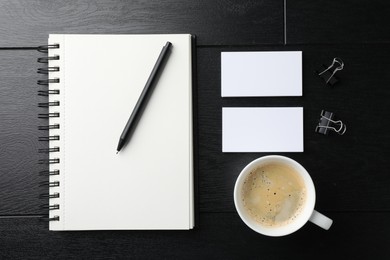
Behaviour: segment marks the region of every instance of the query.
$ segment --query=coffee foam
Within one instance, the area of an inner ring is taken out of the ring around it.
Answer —
[[[264,226],[273,227],[282,226],[287,224],[293,222],[302,210],[306,199],[306,190],[302,179],[295,170],[285,165],[279,164],[268,164],[255,169],[249,173],[244,182],[241,194],[243,204],[246,210],[255,221]]]

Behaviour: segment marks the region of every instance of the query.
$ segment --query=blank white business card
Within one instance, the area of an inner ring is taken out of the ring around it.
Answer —
[[[224,107],[222,110],[222,152],[303,152],[304,147],[303,138],[303,107]]]
[[[259,51],[255,52],[221,52],[221,97],[227,97],[278,96],[302,96],[302,51]]]

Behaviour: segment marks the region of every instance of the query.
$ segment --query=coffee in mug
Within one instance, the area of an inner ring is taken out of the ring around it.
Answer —
[[[306,199],[306,191],[304,181],[300,176],[293,168],[283,164],[277,163],[270,163],[256,168],[249,173],[246,177],[241,191],[243,205],[245,209],[252,218],[259,223],[266,226],[279,226],[287,224],[295,219],[301,211]]]

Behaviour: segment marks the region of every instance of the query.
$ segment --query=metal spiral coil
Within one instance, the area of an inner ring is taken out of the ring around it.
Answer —
[[[58,181],[51,182],[49,181],[42,181],[44,182],[40,182],[39,186],[43,186],[54,187],[58,187],[60,186],[60,182]]]
[[[49,72],[56,72],[60,71],[60,68],[58,67],[49,67],[45,68],[38,68],[37,73],[42,74],[49,74]]]
[[[54,55],[56,56],[41,57],[37,59],[37,62],[40,63],[47,63],[51,60],[59,60],[60,58],[60,56],[58,55]]]
[[[39,96],[43,96],[56,95],[60,94],[60,91],[58,90],[39,90],[38,93]]]
[[[48,178],[51,176],[56,176],[60,175],[60,169],[49,169],[49,165],[60,164],[60,158],[46,158],[44,159],[39,159],[38,164],[47,165],[48,169],[40,171],[38,175]],[[37,137],[39,141],[46,142],[56,141],[60,140],[60,135],[52,135],[48,134],[48,131],[54,129],[60,129],[60,124],[56,123],[44,125],[39,125],[37,129],[44,131],[45,135]],[[50,193],[44,194],[40,194],[40,198],[49,201],[40,207],[49,211],[57,210],[61,209],[59,204],[51,204],[49,199],[55,199],[60,197],[60,193],[56,192]],[[37,80],[37,84],[44,88],[50,85],[60,83],[60,78],[48,78]],[[47,66],[45,67],[36,69],[38,74],[47,75],[53,72],[59,72],[60,68],[56,66]],[[60,89],[42,89],[38,91],[38,96],[44,97],[48,97],[52,95],[60,95]],[[52,55],[38,58],[37,62],[43,65],[49,63],[49,61],[60,60],[60,55]],[[60,112],[53,112],[47,111],[44,113],[39,113],[38,118],[47,120],[51,118],[60,118]],[[47,101],[38,103],[38,107],[45,109],[52,107],[56,107],[60,106],[60,101]],[[56,146],[51,147],[37,149],[39,154],[46,154],[57,153],[60,151],[60,147]],[[49,53],[49,49],[57,49],[61,46],[58,44],[53,44],[38,46],[37,50],[42,53]],[[38,185],[50,188],[61,186],[59,181],[43,181]],[[48,213],[40,219],[47,221],[59,221],[59,216],[50,217]]]
[[[48,50],[51,49],[57,49],[61,46],[58,44],[52,44],[50,45],[46,45],[38,46],[37,49],[39,52],[45,53],[48,53]]]
[[[57,78],[53,79],[38,80],[37,83],[38,85],[42,85],[47,86],[51,83],[58,83],[61,81]]]
[[[60,150],[60,148],[58,147],[54,147],[50,148],[44,148],[38,149],[38,152],[41,153],[46,153],[59,152]]]
[[[60,174],[59,170],[52,170],[54,171],[44,170],[46,171],[41,171],[40,170],[39,175],[47,176],[51,176],[58,175]]]
[[[38,118],[42,118],[42,119],[55,117],[59,117],[61,115],[57,112],[53,113],[40,113],[38,114]]]
[[[38,126],[38,130],[46,130],[55,129],[59,129],[60,127],[60,125],[58,124],[52,124],[54,125],[50,125]]]
[[[60,196],[60,195],[57,191],[56,193],[50,194],[42,194],[41,193],[40,198],[45,199],[55,198],[59,198]]]
[[[60,140],[60,136],[58,135],[55,135],[51,136],[43,136],[38,138],[39,141],[56,141]]]
[[[39,159],[38,163],[41,164],[48,164],[46,165],[52,164],[56,164],[60,163],[60,159],[58,158],[54,158],[52,159]]]
[[[59,106],[60,104],[60,102],[59,101],[56,101],[52,102],[46,102],[38,103],[38,107],[44,107],[55,106]]]

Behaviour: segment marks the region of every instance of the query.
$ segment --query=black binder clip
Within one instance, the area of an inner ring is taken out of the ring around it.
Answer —
[[[338,79],[334,76],[336,72],[342,70],[344,66],[344,65],[343,61],[339,58],[335,57],[337,58],[334,58],[332,64],[328,67],[327,67],[324,65],[322,66],[326,69],[321,72],[319,72],[317,71],[318,76],[324,80],[326,84],[332,86],[338,82]]]
[[[333,131],[341,135],[343,135],[346,131],[346,125],[341,122],[343,121],[339,120],[334,120],[334,113],[322,110],[321,112],[321,116],[319,120],[319,122],[315,130],[315,132],[326,135],[328,135],[329,131]]]

